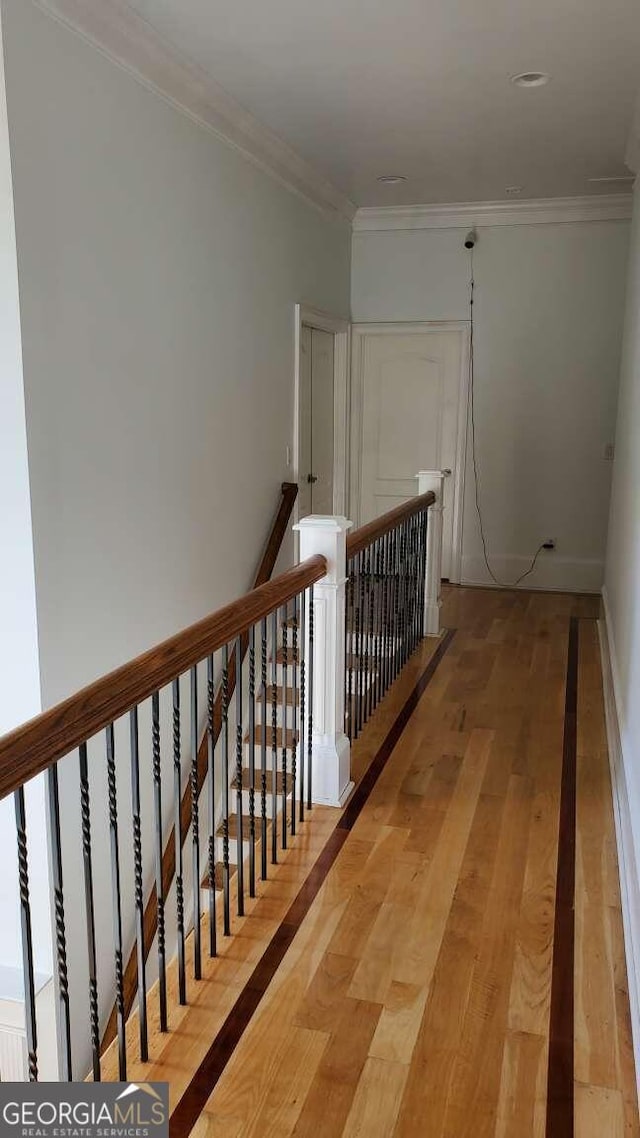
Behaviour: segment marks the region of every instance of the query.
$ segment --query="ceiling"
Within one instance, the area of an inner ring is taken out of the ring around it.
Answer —
[[[627,184],[589,183],[588,178],[626,174],[623,159],[640,77],[640,11],[636,0],[390,0],[232,0],[128,0],[128,4],[179,50],[206,70],[221,86],[359,206],[493,200],[505,199],[507,186],[522,186],[521,198],[568,196],[628,189]],[[510,75],[535,69],[552,75],[549,85],[525,90],[510,83]],[[380,185],[378,176],[404,174],[407,183],[397,186]]]

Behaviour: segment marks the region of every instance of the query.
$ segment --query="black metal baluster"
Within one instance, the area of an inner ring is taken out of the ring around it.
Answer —
[[[134,707],[130,712],[130,751],[131,773],[132,817],[134,867],[134,889],[137,961],[140,1060],[146,1062],[148,1057],[147,1004],[144,934],[144,910],[140,800],[139,743],[138,708]]]
[[[119,1080],[125,1082],[127,1065],[126,1048],[124,992],[123,975],[123,951],[119,852],[114,727],[112,722],[106,729],[106,746],[109,810],[110,847],[112,892],[112,913],[115,971],[118,1051],[119,1059]]]
[[[183,859],[183,838],[181,808],[182,780],[181,763],[181,726],[180,703],[180,681],[178,676],[172,683],[173,710],[173,755],[174,777],[174,834],[176,881],[176,902],[179,1002],[182,1005],[186,1004],[185,939]]]
[[[261,623],[261,675],[262,697],[260,737],[261,765],[261,876],[263,880],[267,880],[267,825],[267,729],[268,698],[267,641],[267,621],[264,617]]]
[[[160,1030],[165,1033],[168,1029],[166,974],[165,915],[165,904],[163,874],[163,829],[160,740],[160,702],[159,691],[152,694],[152,756],[154,815],[154,851],[157,917],[157,945],[158,969]]]
[[[398,674],[404,664],[406,643],[406,520],[401,523],[399,535],[400,543],[399,568],[400,578],[400,602],[401,622],[400,651],[398,663]]]
[[[271,856],[272,865],[277,863],[277,700],[278,684],[277,665],[278,643],[278,614],[276,610],[272,615],[272,690],[271,713],[271,758],[272,780],[271,805],[272,809]],[[282,698],[286,700],[286,694],[282,685],[281,690],[283,694]]]
[[[243,798],[243,725],[242,721],[243,711],[243,688],[242,647],[241,638],[237,638],[235,649],[236,673],[235,693],[236,705],[236,781],[237,827],[237,908],[238,916],[244,916],[244,847]]]
[[[304,822],[305,794],[305,716],[306,710],[305,706],[306,668],[306,617],[305,613],[306,607],[306,596],[304,592],[300,595],[300,622],[299,639],[301,655],[300,666],[299,734],[299,763],[298,767],[300,792],[299,797],[299,822]],[[295,795],[293,808],[295,812]]]
[[[373,707],[375,656],[374,637],[374,572],[373,547],[369,546],[367,552],[367,573],[368,583],[367,606],[367,685],[366,702],[366,719],[370,717]]]
[[[346,717],[348,738],[352,741],[354,737],[353,687],[354,627],[354,561],[351,557],[347,563],[347,580],[346,591],[347,595],[345,645],[346,693]]]
[[[419,606],[420,584],[420,556],[421,536],[422,514],[418,514],[415,519],[414,544],[414,580],[413,584],[414,626],[414,650],[420,641],[419,624]]]
[[[20,787],[14,794],[14,804],[16,824],[21,923],[21,933],[25,1010],[29,1081],[34,1082],[38,1081],[37,1031],[32,926],[29,881],[25,799],[24,788]],[[99,1058],[98,1060],[98,1080],[100,1076]],[[94,1059],[94,1077],[96,1068]]]
[[[72,1081],[70,1010],[64,905],[61,838],[57,763],[47,770],[52,873],[52,882],[54,897],[54,909],[56,936],[56,958],[58,978],[59,1018],[59,1041],[61,1072],[61,1081]]]
[[[383,568],[384,578],[383,582],[384,588],[384,653],[383,676],[383,688],[385,695],[390,685],[390,676],[392,641],[392,571],[391,548],[391,536],[388,532],[384,537],[384,555]]]
[[[375,667],[373,679],[373,708],[377,707],[380,697],[381,658],[380,631],[381,596],[380,585],[380,538],[374,543],[372,553],[374,591],[373,614],[373,648]]]
[[[364,646],[363,642],[364,628],[365,586],[364,551],[358,553],[358,574],[357,579],[358,585],[357,608],[358,615],[357,624],[358,629],[356,654],[358,685],[356,736],[360,734],[364,723],[364,711],[365,677],[363,667]]]
[[[199,748],[198,731],[198,721],[197,664],[191,667],[190,697],[191,751],[190,779],[191,795],[192,870],[193,910],[193,926],[194,980],[200,980],[202,976],[201,931],[201,899],[200,866],[199,803],[198,752]]]
[[[208,863],[209,935],[209,956],[215,958],[217,951],[216,902],[215,894],[216,890],[215,872],[216,868],[215,843],[216,817],[215,806],[215,768],[214,759],[215,755],[214,738],[214,658],[212,653],[207,660],[207,763],[209,832],[208,843]]]
[[[90,798],[88,777],[87,744],[82,743],[79,748],[79,767],[83,860],[83,870],[89,982],[89,1016],[93,1080],[98,1083],[101,1079],[97,975],[96,948],[91,836]]]
[[[427,567],[427,549],[429,518],[429,511],[424,509],[423,516],[422,539],[422,544],[420,556],[420,566],[421,586],[419,607],[420,613],[420,632],[421,638],[424,634],[424,613],[426,601],[426,593],[427,583],[426,579]]]
[[[410,575],[409,588],[410,586],[410,627],[411,653],[415,650],[417,643],[416,633],[417,587],[418,583],[417,578],[416,566],[417,562],[417,531],[418,515],[414,515],[411,520],[411,552]]]
[[[288,767],[287,742],[288,710],[289,693],[288,688],[288,631],[287,627],[288,613],[288,607],[286,603],[283,608],[282,623],[282,683],[283,697],[281,705],[282,759],[282,848],[287,849],[287,789]]]
[[[408,660],[411,648],[411,519],[406,519],[405,524],[405,566],[404,570],[405,592],[405,600],[404,604],[405,612],[405,640],[403,658],[403,666]]]
[[[307,668],[308,678],[307,744],[307,809],[312,810],[313,784],[313,712],[315,663],[314,658],[314,589],[312,584],[308,592],[308,646],[309,652]]]
[[[253,898],[256,894],[256,871],[255,860],[256,848],[255,799],[255,781],[256,777],[255,760],[256,732],[255,709],[255,628],[252,624],[249,633],[249,815],[250,837],[249,862],[249,895]]]
[[[393,571],[394,597],[394,637],[392,683],[396,679],[399,672],[400,648],[402,641],[402,592],[400,576],[400,527],[396,527],[392,532],[393,540]]]
[[[413,580],[413,518],[408,518],[406,522],[406,539],[405,576],[406,584],[405,588],[406,598],[406,629],[404,663],[408,660],[411,654],[413,646],[413,596],[412,592]]]
[[[229,726],[228,722],[229,712],[229,671],[228,664],[229,658],[228,645],[224,645],[222,652],[222,779],[223,813],[222,827],[223,835],[223,928],[225,937],[230,935],[230,872],[229,849]]]
[[[351,638],[350,661],[353,674],[352,719],[352,739],[356,740],[358,733],[359,673],[358,648],[360,639],[359,622],[359,608],[358,601],[360,588],[359,577],[359,554],[356,554],[353,560],[353,587],[354,595],[353,618],[353,628]]]
[[[292,637],[292,737],[291,760],[291,833],[293,837],[296,832],[297,763],[298,729],[298,708],[297,704],[298,692],[298,611],[297,598],[294,597],[292,603],[293,614]]]

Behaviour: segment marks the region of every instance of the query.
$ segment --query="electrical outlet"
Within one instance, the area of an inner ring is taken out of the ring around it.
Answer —
[[[555,550],[556,546],[556,540],[553,538],[548,538],[543,542],[542,549],[549,551]]]
[[[614,461],[614,443],[608,443],[604,446],[603,453],[603,457],[605,461]]]

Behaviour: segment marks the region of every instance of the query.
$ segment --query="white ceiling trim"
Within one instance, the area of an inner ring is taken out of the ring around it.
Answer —
[[[38,6],[73,30],[151,89],[237,150],[283,185],[326,213],[352,221],[356,206],[281,139],[261,123],[209,76],[205,70],[186,58],[159,35],[151,25],[120,0],[35,0]]]
[[[523,225],[606,220],[626,220],[632,216],[632,194],[620,194],[584,196],[547,199],[532,199],[515,202],[488,202],[376,207],[365,207],[357,210],[353,223],[354,231],[416,230],[421,229],[469,228],[477,226]]]

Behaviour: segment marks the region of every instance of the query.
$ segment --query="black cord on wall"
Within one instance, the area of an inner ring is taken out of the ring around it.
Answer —
[[[480,502],[480,483],[476,450],[475,405],[474,360],[474,295],[475,289],[473,244],[469,247],[470,255],[470,271],[469,294],[470,330],[469,366],[469,392],[471,435],[471,445],[475,492],[475,503],[483,551],[483,557],[488,573],[495,584],[501,587],[514,588],[533,572],[539,555],[544,547],[544,542],[540,544],[534,555],[530,565],[513,583],[501,581],[495,574],[490,564]]]

